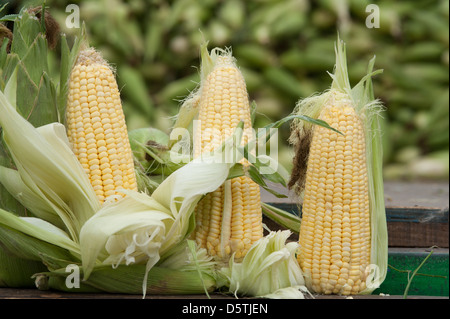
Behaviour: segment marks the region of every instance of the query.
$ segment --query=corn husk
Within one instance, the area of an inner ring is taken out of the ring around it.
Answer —
[[[287,229],[294,233],[298,233],[300,228],[301,218],[296,214],[292,212],[288,212],[284,210],[267,203],[262,203],[262,210],[264,215],[285,229]]]
[[[337,44],[335,48],[336,62],[334,73],[329,75],[333,78],[331,88],[323,93],[299,101],[293,114],[302,114],[314,118],[318,117],[325,102],[335,94],[343,95],[350,100],[364,125],[366,145],[366,164],[368,173],[370,217],[371,223],[371,253],[369,274],[366,281],[366,289],[360,294],[369,294],[378,287],[384,281],[387,271],[388,243],[383,184],[382,165],[383,156],[381,140],[382,134],[380,127],[380,114],[382,107],[380,101],[374,98],[372,82],[372,77],[382,70],[373,71],[375,57],[370,60],[367,70],[367,74],[352,88],[349,81],[346,57],[345,44],[338,38]],[[290,141],[296,148],[296,154],[294,158],[294,167],[289,185],[301,198],[303,194],[304,183],[310,143],[312,136],[312,125],[307,122],[295,120],[292,123]]]
[[[82,281],[79,289],[68,288],[65,282],[69,273],[64,268],[56,271],[38,273],[33,276],[40,281],[38,288],[51,288],[69,292],[97,292],[123,294],[133,294],[137,295],[142,294],[142,279],[146,273],[146,265],[133,264],[129,266],[123,265],[113,268],[108,265],[96,266],[91,273],[88,281]],[[203,272],[201,278],[196,270],[181,270],[155,266],[151,269],[147,276],[146,287],[148,287],[145,294],[152,295],[177,295],[202,294],[213,291],[216,287],[215,277]]]
[[[79,232],[84,222],[88,219],[99,209],[100,205],[87,177],[78,161],[71,151],[64,126],[59,123],[53,123],[42,126],[37,129],[21,116],[10,103],[7,95],[0,94],[0,102],[3,112],[0,123],[4,132],[3,138],[17,169],[17,173],[1,174],[1,183],[9,190],[17,190],[11,194],[20,202],[37,216],[49,221],[53,221],[59,226],[64,226],[64,230],[68,232],[73,240],[77,241]],[[6,92],[8,93],[9,85],[13,86],[16,78],[13,76],[7,86]],[[36,207],[39,209],[34,209],[33,203],[37,198],[41,198]],[[29,156],[30,152],[33,156]]]
[[[45,266],[41,262],[37,261],[26,260],[15,256],[9,253],[9,252],[2,248],[0,251],[0,287],[21,288],[28,288],[33,287],[34,283],[32,275],[38,272],[45,270]]]
[[[254,243],[242,261],[237,263],[232,257],[228,266],[221,269],[220,274],[226,277],[227,282],[226,285],[235,296],[255,296],[268,298],[297,299],[303,299],[306,288],[303,274],[296,260],[295,253],[298,247],[297,242],[287,242],[288,237],[292,234],[289,230],[270,232],[270,233]]]
[[[41,126],[60,119],[59,111],[65,107],[58,102],[63,95],[63,91],[50,76],[51,51],[58,41],[63,49],[60,78],[60,83],[66,82],[64,71],[70,67],[67,62],[77,54],[77,49],[81,38],[75,39],[72,49],[69,49],[65,36],[60,37],[58,26],[47,10],[38,7],[33,9],[22,9],[17,15],[13,14],[3,17],[13,25],[8,41],[4,41],[0,51],[0,71],[2,75],[0,82],[0,87],[20,114],[26,117],[31,124]],[[34,283],[31,277],[33,273],[45,270],[45,266],[37,260],[30,260],[23,254],[19,257],[11,252],[10,248],[1,245],[0,252],[0,286],[17,287],[33,287]],[[34,215],[7,191],[4,185],[0,184],[0,209],[8,210],[19,216],[29,216]],[[0,178],[9,179],[18,172],[10,168],[15,168],[11,155],[2,138],[0,145]],[[16,183],[10,187],[22,187],[23,183],[18,178]],[[36,209],[47,215],[45,208],[37,204]],[[35,199],[27,193],[25,201],[32,201]],[[10,81],[11,77],[16,77],[18,82]],[[2,228],[2,236],[7,232]],[[6,29],[6,25],[1,27]]]

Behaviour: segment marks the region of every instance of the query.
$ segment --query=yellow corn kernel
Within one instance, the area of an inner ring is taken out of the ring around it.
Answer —
[[[254,242],[261,238],[263,234],[259,186],[248,177],[242,176],[227,181],[217,190],[208,194],[199,203],[196,208],[196,228],[192,236],[200,246],[207,248],[209,254],[225,260],[233,253],[237,259],[244,257],[246,253]],[[247,91],[244,79],[231,56],[219,56],[213,69],[202,83],[201,94],[199,101],[199,127],[194,137],[194,157],[198,157],[203,153],[212,151],[222,144],[224,140],[232,134],[241,120],[244,120],[244,132],[243,143],[247,142],[252,136],[250,110]],[[243,164],[249,165],[244,159]]]
[[[66,116],[67,134],[74,153],[77,157],[88,175],[100,202],[104,201],[108,196],[120,194],[119,189],[137,190],[137,186],[131,149],[128,138],[128,134],[117,84],[113,73],[111,69],[98,52],[92,49],[87,49],[81,52],[70,76]]]
[[[308,162],[299,241],[300,246],[298,260],[304,272],[313,278],[312,288],[316,293],[331,294],[357,294],[365,288],[366,270],[370,262],[370,245],[371,241],[368,184],[364,130],[361,120],[344,94],[335,91],[321,112],[319,118],[344,134],[342,135],[320,126],[314,127]],[[330,167],[340,168],[333,170],[325,170]]]

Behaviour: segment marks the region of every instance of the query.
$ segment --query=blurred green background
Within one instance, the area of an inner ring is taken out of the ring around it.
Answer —
[[[47,0],[46,5],[60,24],[62,32],[72,36],[78,30],[66,28],[66,20],[72,12],[65,12],[68,4],[78,4],[81,20],[85,23],[90,44],[96,47],[116,69],[129,130],[149,126],[168,131],[182,99],[195,88],[199,80],[199,46],[203,39],[209,40],[209,47],[231,47],[247,82],[250,99],[257,102],[256,128],[290,114],[299,99],[324,90],[330,86],[331,80],[327,73],[332,71],[334,63],[334,44],[337,33],[346,42],[351,83],[355,84],[364,75],[369,59],[376,55],[376,67],[385,71],[374,80],[375,95],[382,100],[386,108],[383,117],[385,179],[448,179],[449,168],[449,1],[412,0],[408,1],[322,0],[317,1],[297,0],[257,0],[241,1],[197,0],[151,1],[137,0],[65,1]],[[286,141],[290,133],[287,124],[281,131],[279,158],[286,167],[290,168],[293,152]],[[366,6],[375,3],[379,8],[380,28],[366,28]],[[16,13],[24,6],[42,5],[41,1],[10,1],[4,13]],[[54,61],[54,73],[58,72],[58,62]]]

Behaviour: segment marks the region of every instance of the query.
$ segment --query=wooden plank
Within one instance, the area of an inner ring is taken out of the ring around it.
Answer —
[[[387,207],[417,207],[430,208],[449,209],[449,180],[444,181],[385,181],[384,183],[385,203]],[[285,198],[278,198],[272,194],[261,188],[261,197],[264,202],[291,203],[294,203],[298,201],[298,197],[286,188],[278,184],[268,182],[269,187],[277,192],[288,197]]]
[[[418,207],[431,208],[435,207],[440,208],[449,208],[449,181],[429,181],[425,180],[407,181],[391,181],[385,180],[384,184],[385,202],[387,207]]]
[[[27,289],[0,288],[0,299],[142,299],[142,295],[106,293],[74,293],[54,291],[43,291],[31,288]],[[147,295],[145,299],[199,299],[197,298],[206,299],[207,295]],[[211,299],[220,299],[231,298],[222,294],[211,294]]]
[[[445,248],[449,247],[449,223],[423,223],[401,222],[387,222],[388,232],[388,242],[390,247],[427,247],[436,246]]]
[[[444,248],[449,248],[449,212],[448,208],[417,207],[386,207],[386,216],[388,231],[388,243],[390,247],[427,247],[436,246]],[[275,202],[270,204],[297,215],[301,213],[301,207],[294,203],[284,202]],[[264,219],[270,229],[279,229],[279,226],[265,218]]]
[[[133,299],[142,299],[142,295],[112,294],[101,294],[79,293],[64,293],[53,291],[42,291],[35,289],[26,289],[0,288],[0,299],[22,299],[56,299],[60,300],[69,299],[88,300],[101,299],[105,300],[120,299],[132,300]],[[392,299],[402,299],[403,295],[394,295],[384,294],[346,296],[330,295],[315,295],[312,297],[306,296],[307,299]],[[187,304],[189,300],[208,299],[208,297],[204,295],[179,295],[175,296],[165,295],[147,295],[144,299],[149,299],[160,300],[164,299],[177,300],[185,300]],[[214,293],[210,295],[210,299],[217,300],[225,300],[238,302],[253,300],[258,298],[241,298],[237,299],[233,296],[216,293]],[[448,296],[410,295],[407,299],[448,299]]]

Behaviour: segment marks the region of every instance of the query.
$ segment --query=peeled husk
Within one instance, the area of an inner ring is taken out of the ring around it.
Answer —
[[[380,115],[383,107],[380,101],[374,98],[372,82],[372,77],[382,70],[373,71],[375,57],[370,60],[366,75],[352,89],[348,77],[345,44],[338,38],[337,44],[335,48],[336,56],[336,63],[334,73],[330,75],[333,81],[330,89],[322,93],[300,100],[297,104],[293,113],[318,118],[323,106],[336,95],[343,96],[351,102],[364,125],[366,148],[366,165],[368,173],[370,217],[371,221],[371,251],[369,275],[366,281],[367,288],[360,294],[370,294],[383,282],[387,274],[388,240],[384,195],[382,164],[383,159],[382,146],[382,132],[380,128]],[[289,141],[295,148],[294,165],[289,183],[289,187],[297,194],[300,202],[303,195],[308,158],[313,126],[307,122],[295,120],[292,123]]]

